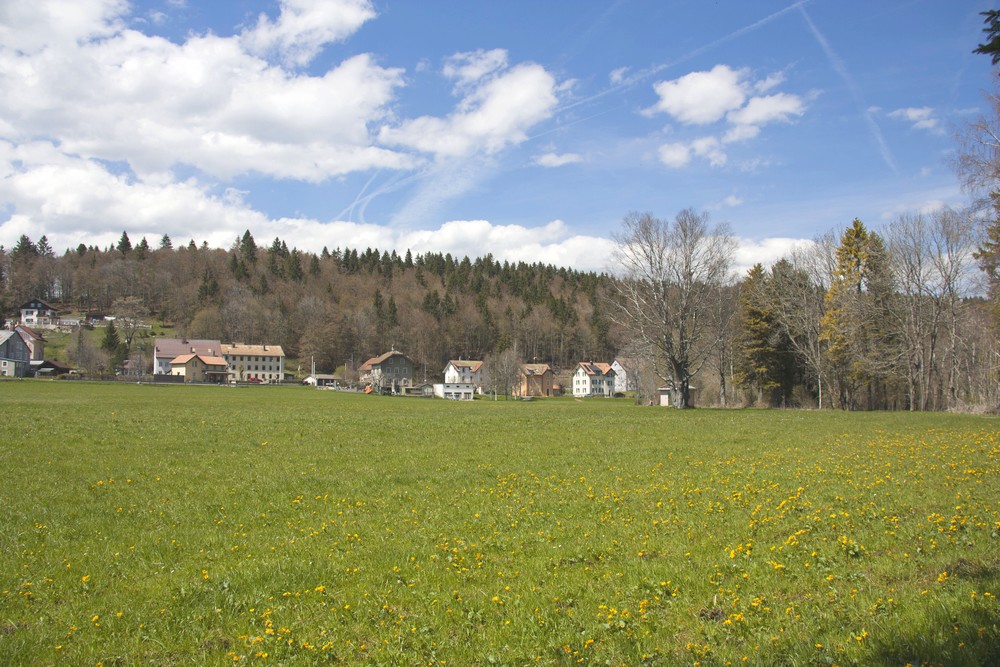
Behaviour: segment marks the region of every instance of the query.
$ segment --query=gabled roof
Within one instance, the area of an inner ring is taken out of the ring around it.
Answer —
[[[20,324],[15,326],[14,330],[21,334],[22,338],[26,335],[31,338],[44,341],[45,339],[41,334],[37,332],[26,326]]]
[[[615,374],[615,373],[610,364],[598,362],[579,362],[578,368],[583,369],[586,374],[591,375],[597,375],[606,376]]]
[[[468,368],[474,373],[480,370],[484,362],[480,360],[450,360],[448,363],[458,368]]]
[[[402,353],[396,350],[392,350],[377,357],[374,357],[366,361],[359,367],[359,371],[363,372],[372,370],[376,366],[380,365],[385,361],[394,356],[400,356],[412,363],[412,361]]]
[[[284,357],[285,355],[281,346],[275,345],[257,345],[237,343],[223,344],[221,354],[226,355],[248,355],[261,356]]]
[[[26,346],[23,339],[20,335],[13,331],[9,330],[0,330],[0,344],[4,343],[16,336],[19,341]]]
[[[551,368],[548,364],[523,364],[519,367],[522,374],[528,376],[543,375],[548,372],[549,373],[553,372]]]
[[[162,338],[155,338],[154,342],[155,356],[161,359],[169,359],[186,354],[197,354],[220,355],[222,345],[219,340],[211,339]]]
[[[185,354],[175,358],[170,362],[171,366],[180,365],[184,365],[191,361],[192,359],[197,358],[201,360],[201,362],[207,366],[228,366],[228,362],[221,357],[217,356],[194,354]]]
[[[20,306],[19,310],[32,309],[41,309],[55,311],[53,312],[58,312],[58,310],[49,304],[39,299],[33,299],[27,302],[26,302]]]

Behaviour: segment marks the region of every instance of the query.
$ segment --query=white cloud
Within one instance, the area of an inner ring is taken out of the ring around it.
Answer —
[[[628,73],[629,69],[628,67],[621,67],[614,70],[609,73],[609,78],[610,82],[616,85],[625,82],[625,75]]]
[[[806,239],[799,239],[783,237],[775,237],[756,240],[741,238],[737,238],[737,248],[733,257],[734,267],[738,275],[742,276],[756,263],[768,266],[789,255],[796,249],[804,249],[813,245],[813,241]]]
[[[70,48],[80,43],[112,34],[121,28],[120,18],[128,12],[128,0],[6,0],[0,4],[0,51],[3,47],[29,54],[37,53],[46,47]]]
[[[725,165],[727,161],[727,157],[722,148],[721,142],[716,137],[702,137],[691,142],[691,149],[695,155],[706,158],[712,167],[720,167]]]
[[[447,222],[434,229],[409,230],[374,224],[286,217],[272,219],[249,206],[238,191],[229,189],[219,195],[195,181],[157,185],[134,182],[111,173],[96,162],[53,154],[52,147],[42,143],[23,150],[0,144],[0,201],[15,201],[18,213],[0,223],[0,243],[12,246],[23,233],[34,239],[42,229],[57,252],[84,244],[102,247],[115,244],[124,229],[135,242],[144,236],[153,246],[167,232],[176,245],[192,240],[225,249],[248,228],[257,239],[286,238],[300,249],[318,253],[323,248],[350,247],[443,252],[474,257],[483,255],[485,247],[499,260],[536,262],[599,271],[604,269],[611,243],[610,239],[576,234],[561,220],[538,226],[498,225],[482,220]],[[33,153],[49,161],[29,169],[12,170],[12,162]]]
[[[794,95],[783,93],[779,93],[769,96],[752,98],[742,108],[731,111],[727,114],[727,119],[732,123],[739,126],[753,126],[757,127],[776,121],[788,122],[790,116],[800,116],[806,111],[802,99]]]
[[[914,129],[923,130],[927,130],[935,133],[940,132],[939,121],[934,115],[934,110],[930,107],[923,107],[917,108],[912,107],[898,109],[889,113],[888,116],[893,119],[911,123]]]
[[[675,141],[660,147],[659,158],[665,165],[675,168],[686,166],[694,155],[706,159],[712,167],[721,167],[729,163],[724,145],[752,140],[760,135],[762,126],[776,122],[789,122],[805,113],[806,107],[804,100],[796,95],[780,92],[768,95],[758,94],[770,91],[785,81],[782,73],[772,74],[761,80],[750,80],[748,70],[736,70],[724,65],[718,65],[709,71],[694,72],[671,81],[657,83],[653,85],[660,98],[655,106],[643,112],[647,115],[665,111],[683,124],[709,125],[723,121],[729,126],[717,136],[704,136],[686,141]]]
[[[261,14],[255,27],[241,34],[241,42],[250,53],[264,57],[276,54],[284,64],[299,66],[307,65],[326,44],[344,39],[354,33],[367,21],[376,16],[370,0],[282,0],[278,19],[274,22],[265,14]]]
[[[724,117],[726,113],[742,106],[746,98],[746,94],[741,82],[744,72],[732,69],[725,65],[717,65],[711,71],[693,72],[674,80],[658,82],[653,86],[660,99],[647,113],[658,112],[666,112],[684,124],[707,124],[715,122]]]
[[[586,270],[600,271],[605,269],[613,243],[610,239],[585,235],[574,234],[562,220],[556,220],[538,227],[527,227],[519,225],[496,225],[484,220],[446,222],[437,229],[402,234],[396,241],[396,248],[404,246],[416,252],[451,252],[454,256],[482,256],[484,247],[498,260],[537,262]]]
[[[384,144],[408,147],[442,157],[461,157],[480,151],[490,154],[527,140],[527,129],[552,116],[557,102],[555,79],[541,65],[526,63],[514,67],[485,81],[461,100],[455,112],[445,118],[425,116],[404,122],[395,127],[385,125],[380,131],[379,138]]]
[[[550,152],[535,157],[534,162],[540,166],[553,168],[571,164],[579,163],[583,161],[583,157],[579,154],[573,153],[558,154]]]
[[[738,196],[734,195],[728,195],[723,201],[724,205],[728,207],[738,207],[744,203],[744,199]]]
[[[410,169],[419,162],[418,158],[375,146],[368,126],[386,120],[396,91],[403,83],[402,70],[379,67],[370,55],[353,56],[318,77],[292,73],[243,52],[240,39],[193,35],[180,44],[107,24],[104,31],[87,28],[86,33],[107,33],[103,39],[54,47],[33,55],[0,48],[0,117],[6,122],[0,129],[6,137],[48,136],[67,152],[89,157],[127,162],[141,177],[164,174],[180,164],[190,165],[224,180],[245,172],[317,182],[338,175],[371,168]]]
[[[265,216],[247,207],[240,201],[212,195],[208,189],[194,181],[156,185],[133,182],[124,177],[113,174],[96,162],[61,155],[48,144],[38,143],[5,152],[0,159],[0,165],[6,164],[9,171],[0,182],[0,201],[13,202],[17,213],[0,225],[0,242],[10,243],[24,233],[34,238],[43,229],[55,249],[74,248],[80,243],[102,246],[114,242],[124,228],[136,239],[146,235],[152,243],[166,232],[173,237],[190,237],[217,247],[227,247],[238,228],[257,227],[266,221]],[[34,160],[33,166],[11,169],[11,160]]]
[[[781,84],[785,81],[785,75],[781,72],[777,72],[769,75],[763,79],[754,83],[753,88],[754,91],[759,94],[763,94],[767,92]]]
[[[479,50],[474,52],[458,53],[448,58],[443,69],[443,73],[447,78],[456,79],[458,89],[474,84],[486,77],[508,67],[507,50],[498,48],[489,51]]]
[[[685,166],[690,162],[691,156],[691,151],[687,144],[681,143],[670,143],[659,146],[658,154],[662,163],[669,167],[677,168]]]

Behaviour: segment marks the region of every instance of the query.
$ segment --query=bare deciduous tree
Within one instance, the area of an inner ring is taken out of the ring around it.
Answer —
[[[621,233],[614,237],[617,245],[613,256],[620,274],[615,282],[617,318],[637,340],[649,343],[654,356],[654,367],[659,376],[673,387],[673,404],[681,408],[690,405],[690,381],[709,359],[719,343],[719,330],[714,312],[722,288],[731,281],[731,259],[736,243],[725,226],[709,227],[708,216],[686,208],[678,214],[673,222],[664,221],[648,213],[630,213],[624,219]]]

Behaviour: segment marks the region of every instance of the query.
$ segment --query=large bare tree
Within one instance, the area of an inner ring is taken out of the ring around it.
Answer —
[[[736,243],[725,225],[710,227],[707,215],[685,208],[671,221],[665,221],[647,213],[629,213],[623,220],[621,232],[615,236],[616,246],[614,254],[618,276],[614,284],[616,293],[616,317],[637,341],[648,343],[654,357],[654,367],[659,377],[673,388],[672,403],[679,407],[689,406],[691,380],[711,357],[719,342],[721,331],[717,309],[721,291],[731,280],[731,259]]]

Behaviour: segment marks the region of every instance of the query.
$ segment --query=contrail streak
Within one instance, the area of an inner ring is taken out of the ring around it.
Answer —
[[[727,34],[670,61],[656,65],[640,71],[633,75],[626,78],[619,83],[584,99],[578,100],[559,108],[558,111],[568,110],[595,100],[624,88],[633,86],[667,69],[687,61],[730,41],[753,31],[796,9],[803,8],[810,0],[800,0],[752,23]]]
[[[810,30],[822,48],[831,66],[843,80],[854,98],[884,161],[894,173],[898,172],[894,159],[881,131],[870,111],[865,103],[861,89],[856,83],[843,62],[834,51],[824,36],[810,18],[804,7],[800,7],[800,11]]]

